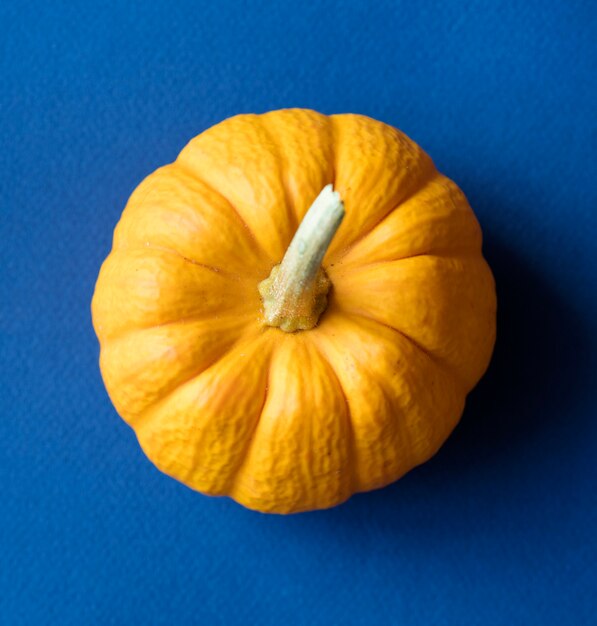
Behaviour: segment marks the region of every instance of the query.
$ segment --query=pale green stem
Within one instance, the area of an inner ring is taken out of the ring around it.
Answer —
[[[331,284],[320,266],[325,254],[345,215],[344,205],[338,192],[329,183],[319,194],[305,215],[281,263],[273,269],[269,278],[260,283],[259,288],[264,304],[264,320],[266,324],[279,327],[289,332],[314,327],[317,323],[319,316],[327,304],[327,293]]]

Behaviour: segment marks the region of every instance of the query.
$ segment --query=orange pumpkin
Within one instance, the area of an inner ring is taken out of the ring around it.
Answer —
[[[106,387],[117,411],[134,430],[144,451],[159,469],[197,490],[212,495],[228,495],[249,508],[283,513],[330,507],[347,499],[352,493],[384,487],[433,455],[459,421],[467,394],[487,368],[495,338],[496,297],[492,274],[482,256],[480,227],[460,188],[438,172],[424,151],[395,128],[360,115],[324,115],[308,110],[280,110],[261,115],[238,115],[213,127],[189,142],[176,161],[148,176],[134,192],[115,231],[113,247],[100,272],[92,304],[93,322],[101,347],[100,365]]]

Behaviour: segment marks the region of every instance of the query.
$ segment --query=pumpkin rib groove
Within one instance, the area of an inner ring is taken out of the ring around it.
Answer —
[[[199,314],[177,319],[159,324],[156,324],[144,327],[138,327],[138,330],[142,330],[155,328],[159,328],[171,325],[178,324],[184,324],[184,323],[201,319],[206,319],[212,317],[210,314],[200,315]],[[247,317],[247,323],[254,316],[247,314],[244,316]]]
[[[420,184],[408,194],[396,205],[387,212],[364,233],[359,236],[348,245],[343,251],[341,256],[334,259],[334,264],[339,263],[361,242],[371,233],[381,225],[384,221],[404,204],[420,193],[431,182],[435,179],[442,176],[435,168],[432,162],[430,162],[430,168],[426,175],[422,176]]]
[[[355,462],[356,457],[355,452],[355,434],[353,425],[348,397],[341,382],[332,365],[323,351],[318,346],[314,345],[315,350],[321,359],[336,385],[339,390],[344,402],[346,411],[345,416],[347,427],[347,435],[348,469],[350,473],[349,493],[354,490],[356,483],[357,468]]]
[[[469,386],[455,370],[454,368],[443,360],[434,355],[427,349],[403,331],[391,325],[381,321],[363,312],[347,311],[351,315],[364,318],[394,331],[403,337],[416,348],[422,352],[440,369],[446,373],[457,382],[459,386],[466,390]]]
[[[259,116],[259,125],[268,139],[279,162],[278,172],[278,176],[283,190],[286,215],[289,223],[293,232],[298,228],[294,203],[291,195],[289,191],[287,167],[287,161],[283,150],[280,146],[275,136],[268,127],[266,116]]]
[[[126,249],[131,251],[149,249],[163,252],[175,255],[184,261],[211,271],[218,274],[228,277],[238,282],[244,280],[245,277],[240,275],[218,267],[202,263],[184,255],[178,251],[172,248],[148,243],[144,246],[134,246]]]
[[[273,263],[268,254],[259,243],[254,233],[247,223],[243,218],[232,202],[217,189],[202,178],[184,162],[177,159],[175,162],[178,167],[191,177],[199,182],[212,192],[224,200],[242,224],[257,250],[260,254],[265,256],[269,261]]]
[[[204,319],[202,316],[194,315],[168,322],[142,327],[137,326],[133,328],[128,328],[121,332],[108,338],[107,343],[119,342],[133,334],[142,333],[145,331],[181,324],[179,325],[183,325]],[[244,316],[246,320],[247,327],[253,318],[253,315],[247,314]]]
[[[406,256],[401,256],[394,259],[387,259],[365,263],[356,262],[342,269],[338,269],[329,272],[330,274],[344,277],[353,272],[357,272],[364,268],[374,267],[378,265],[395,263],[421,257],[435,258],[445,260],[474,260],[478,258],[479,254],[477,250],[469,249],[459,249],[454,255],[450,252],[424,252]],[[335,261],[332,265],[336,267],[340,262]]]
[[[119,340],[132,332],[147,330],[165,327],[177,324],[183,324],[189,322],[205,319],[206,320],[212,318],[214,313],[198,313],[188,316],[174,319],[156,324],[142,325],[136,324],[134,328],[126,327],[119,330],[119,332],[106,336],[105,340],[110,342]],[[252,314],[246,313],[244,315],[247,319],[247,324],[256,317]],[[226,314],[239,314],[232,308],[226,311]]]
[[[330,147],[331,154],[330,163],[331,170],[330,175],[332,187],[335,191],[336,187],[336,179],[337,169],[338,169],[336,160],[337,160],[336,146],[337,134],[336,128],[334,122],[334,116],[327,116],[327,122],[329,127],[328,130],[331,138]]]
[[[110,342],[119,340],[127,336],[131,333],[165,327],[178,324],[183,324],[204,319],[208,319],[213,316],[210,314],[197,314],[157,324],[153,324],[146,326],[140,326],[138,325],[133,328],[124,328],[118,333],[109,335],[105,340]],[[247,324],[255,316],[248,314],[244,314],[247,319]]]
[[[145,413],[155,411],[161,404],[165,403],[172,394],[191,382],[214,366],[228,353],[237,348],[244,338],[249,339],[249,333],[243,334],[225,348],[221,354],[220,354],[208,364],[200,369],[193,372],[194,373],[181,381],[177,381],[176,384],[169,385],[167,389],[161,397],[151,403],[141,411],[137,417],[148,417]],[[129,420],[129,424],[138,427],[140,423],[144,421],[135,418]]]

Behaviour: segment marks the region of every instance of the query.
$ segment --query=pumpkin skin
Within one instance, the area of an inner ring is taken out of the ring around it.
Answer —
[[[437,171],[427,154],[397,129],[363,116],[349,114],[325,116],[310,110],[293,109],[233,117],[205,131],[186,145],[177,160],[148,176],[133,193],[116,228],[112,250],[101,268],[92,303],[93,324],[100,343],[100,368],[114,408],[134,430],[145,453],[159,469],[196,490],[213,495],[228,495],[249,508],[267,512],[289,513],[334,506],[356,493],[388,485],[435,453],[461,418],[466,396],[488,367],[495,339],[496,296],[492,274],[481,253],[482,236],[478,222],[459,187]],[[330,182],[340,194],[347,213],[322,262],[332,285],[328,305],[315,328],[291,333],[264,324],[258,286],[281,260],[301,220],[320,190]]]

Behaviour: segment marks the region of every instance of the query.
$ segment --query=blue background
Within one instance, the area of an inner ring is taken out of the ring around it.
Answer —
[[[597,552],[595,346],[597,326],[596,241],[597,236],[596,9],[592,1],[451,2],[156,2],[3,2],[0,9],[0,357],[0,624],[145,624],[363,624],[588,624],[594,619]],[[260,515],[224,499],[204,498],[158,472],[143,456],[132,432],[115,414],[101,383],[89,307],[98,268],[110,249],[112,230],[133,188],[153,169],[172,160],[190,138],[229,115],[291,106],[311,107],[324,112],[360,112],[397,126],[419,142],[465,191],[484,228],[486,254],[498,279],[499,337],[492,367],[470,398],[462,423],[436,458],[387,489],[357,496],[337,509],[288,517]]]

